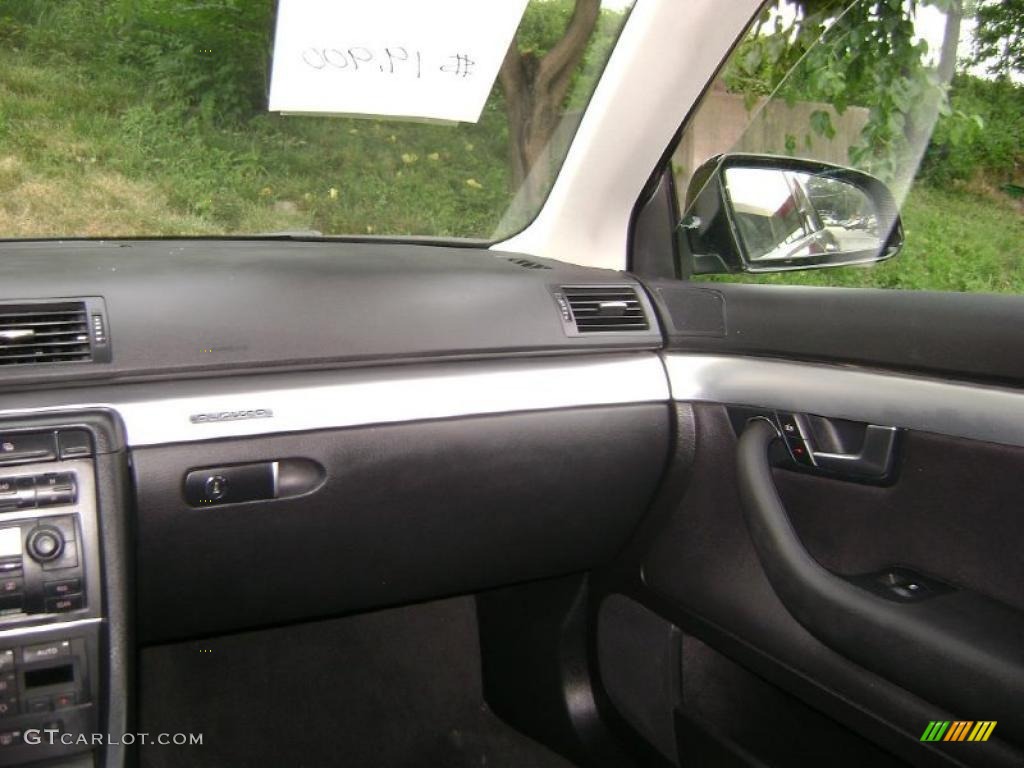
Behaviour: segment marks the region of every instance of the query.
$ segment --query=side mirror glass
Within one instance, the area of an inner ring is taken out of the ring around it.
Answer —
[[[726,155],[711,159],[695,173],[688,192],[687,214],[680,226],[681,251],[693,259],[693,273],[700,274],[723,272],[767,272],[872,263],[894,256],[902,244],[902,229],[894,198],[882,181],[859,171],[818,162],[780,157],[752,155]]]

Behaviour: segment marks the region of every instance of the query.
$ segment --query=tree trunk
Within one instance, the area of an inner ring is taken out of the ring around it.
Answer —
[[[938,69],[938,74],[941,82],[945,84],[951,83],[956,67],[962,17],[963,13],[961,0],[954,0],[950,4],[947,14],[944,36],[942,44]]]
[[[538,166],[544,161],[544,153],[560,122],[562,108],[574,73],[582,58],[599,16],[601,0],[576,0],[574,11],[564,34],[543,57],[519,51],[517,40],[513,39],[498,75],[504,92],[509,132],[509,159],[510,183],[514,191],[529,183],[526,193],[534,199],[546,190],[551,169]]]

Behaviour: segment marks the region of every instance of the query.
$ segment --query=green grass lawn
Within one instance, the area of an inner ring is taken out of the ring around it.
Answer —
[[[325,233],[364,234],[427,234],[456,237],[489,237],[510,202],[507,179],[505,118],[500,101],[492,97],[479,124],[451,126],[392,121],[262,115],[236,127],[217,127],[174,105],[159,103],[133,81],[118,79],[115,72],[98,73],[61,57],[31,57],[11,48],[0,50],[0,236],[17,237],[73,235],[100,236],[152,234],[224,234],[316,229]]]
[[[945,190],[919,185],[913,188],[902,209],[906,245],[896,257],[874,265],[759,275],[714,276],[706,279],[731,282],[1006,293],[1024,293],[1024,214],[1018,201],[995,195],[981,195],[962,190]]]

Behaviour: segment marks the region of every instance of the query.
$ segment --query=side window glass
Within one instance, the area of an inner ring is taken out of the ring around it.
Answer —
[[[695,213],[693,190],[701,185],[709,160],[723,153],[748,153],[808,159],[863,171],[885,182],[901,212],[904,242],[897,256],[878,262],[821,269],[694,275],[694,279],[722,281],[955,291],[1024,293],[1024,64],[1024,17],[1009,3],[998,0],[859,0],[840,3],[776,0],[763,9],[687,123],[672,159],[684,222],[701,220]],[[816,211],[810,224],[789,207],[765,215],[733,194],[732,227],[745,246],[748,263],[771,261],[775,251],[815,228],[841,231],[851,238],[865,231],[857,200],[838,194],[839,185],[789,172],[772,176],[772,184],[788,183],[798,210]],[[767,186],[748,176],[746,187],[770,198]],[[741,169],[726,171],[739,181]]]

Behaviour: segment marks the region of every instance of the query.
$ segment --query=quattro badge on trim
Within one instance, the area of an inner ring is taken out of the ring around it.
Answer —
[[[264,408],[257,409],[237,410],[195,414],[190,416],[190,421],[194,424],[221,422],[273,417],[273,410]]]

